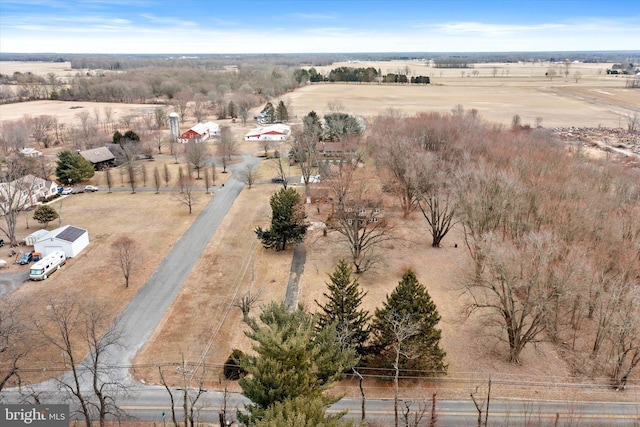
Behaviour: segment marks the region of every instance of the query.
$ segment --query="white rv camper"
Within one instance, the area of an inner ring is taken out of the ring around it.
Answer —
[[[40,260],[31,266],[29,275],[31,280],[44,280],[63,265],[66,263],[66,257],[63,251],[58,250],[51,253]]]

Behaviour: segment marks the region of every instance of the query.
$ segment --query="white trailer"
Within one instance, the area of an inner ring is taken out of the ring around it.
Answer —
[[[31,266],[29,276],[31,280],[44,280],[63,265],[66,263],[66,257],[64,251],[57,250],[49,254]]]

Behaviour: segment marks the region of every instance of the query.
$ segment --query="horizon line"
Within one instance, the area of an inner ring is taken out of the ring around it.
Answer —
[[[84,52],[0,52],[0,56],[11,55],[125,55],[174,56],[178,55],[183,56],[214,55],[224,56],[235,55],[258,55],[262,56],[273,55],[373,55],[425,54],[464,54],[471,55],[494,54],[531,54],[562,53],[636,53],[640,54],[640,49],[619,49],[601,50],[556,50],[488,51],[368,51],[334,52],[330,51],[324,52],[252,52],[219,53],[208,52],[194,53],[166,52],[164,53],[132,53]]]

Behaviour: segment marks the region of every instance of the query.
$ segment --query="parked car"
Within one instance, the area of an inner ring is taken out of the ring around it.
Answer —
[[[71,193],[75,194],[84,193],[85,191],[84,189],[80,188],[76,189],[73,189],[73,192]]]
[[[94,192],[98,191],[98,187],[92,185],[88,185],[84,187],[84,191],[87,192]]]
[[[65,188],[59,193],[63,195],[68,195],[73,193],[73,188],[67,187],[69,188]]]
[[[283,183],[285,182],[284,178],[280,177],[275,177],[271,179],[272,184],[273,183]]]
[[[33,254],[30,252],[25,252],[20,259],[19,262],[20,265],[25,265],[30,263],[33,259]]]

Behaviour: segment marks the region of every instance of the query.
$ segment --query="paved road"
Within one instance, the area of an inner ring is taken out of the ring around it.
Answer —
[[[24,271],[22,271],[11,273],[0,273],[0,298],[4,297],[16,289],[23,283],[29,279],[29,266],[24,266]],[[7,262],[14,262],[14,258],[9,258]]]
[[[554,425],[558,416],[558,425],[631,426],[640,424],[640,405],[636,403],[539,401],[513,400],[496,400],[491,402],[488,426],[521,425]],[[122,406],[127,412],[143,420],[161,422],[163,412],[169,414],[170,404],[167,392],[159,387],[147,387]],[[439,427],[476,425],[478,413],[471,400],[438,400],[436,406]],[[366,419],[370,422],[376,422],[381,425],[393,425],[394,414],[393,407],[393,399],[366,399]],[[206,392],[201,401],[202,405],[199,413],[200,421],[216,422],[223,403],[223,392]],[[358,398],[344,398],[330,408],[328,412],[333,413],[348,409],[348,416],[358,423],[361,418],[360,406],[362,401]],[[235,393],[228,395],[227,406],[230,420],[234,420],[236,410],[244,407],[248,400],[241,395]],[[413,402],[411,408],[415,410],[418,402]],[[400,402],[400,408],[405,408],[405,401]],[[431,413],[426,413],[425,418],[429,417]],[[400,424],[405,425],[401,419]]]
[[[185,281],[235,200],[245,186],[232,175],[222,188],[220,187],[213,198],[202,211],[192,225],[175,245],[154,273],[136,295],[121,315],[116,325],[125,332],[122,348],[117,349],[112,347],[113,351],[109,355],[109,364],[121,366],[130,365],[133,357],[146,342],[164,316]],[[241,168],[250,163],[258,163],[260,159],[250,155],[245,155],[242,162],[228,168],[233,171]],[[130,375],[124,367],[122,375]]]

